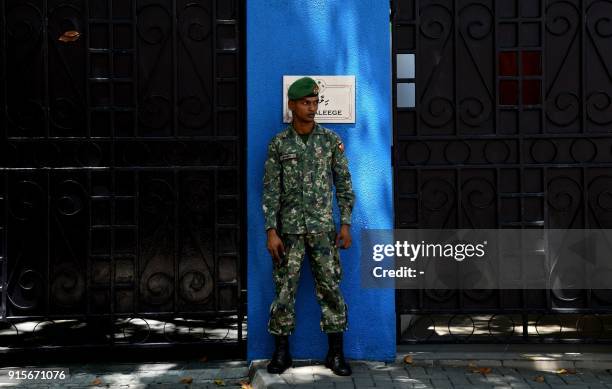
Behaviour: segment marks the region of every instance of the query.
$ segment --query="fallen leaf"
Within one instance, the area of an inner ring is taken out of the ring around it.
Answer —
[[[562,368],[555,371],[556,374],[563,375],[576,374],[576,371],[573,369],[568,369]]]
[[[73,42],[79,39],[79,38],[81,34],[77,31],[73,30],[69,30],[69,31],[64,32],[59,38],[60,41],[65,42]]]
[[[476,369],[474,372],[480,373],[484,375],[489,374],[492,372],[492,368],[488,367],[483,367]]]
[[[534,379],[535,382],[543,383],[545,380],[544,376],[543,376],[539,375],[541,376],[536,376]]]
[[[220,386],[225,386],[225,384],[224,380],[220,379],[215,379],[214,381],[215,385]]]
[[[410,355],[406,355],[403,360],[405,364],[412,364],[413,362],[413,357]]]
[[[252,389],[252,387],[248,381],[242,381],[240,382],[241,388],[242,389]]]
[[[191,384],[193,382],[193,378],[191,377],[183,377],[182,379],[181,377],[180,383],[183,384]]]
[[[96,386],[101,385],[103,384],[101,379],[98,377],[96,377],[91,383],[91,385]]]

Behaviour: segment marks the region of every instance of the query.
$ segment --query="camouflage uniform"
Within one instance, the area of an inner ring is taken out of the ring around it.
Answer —
[[[321,329],[325,332],[340,332],[346,330],[347,310],[339,287],[341,272],[338,250],[335,246],[335,226],[332,214],[332,185],[335,186],[341,224],[350,224],[354,198],[344,147],[339,136],[315,123],[306,145],[291,126],[275,136],[269,145],[264,178],[263,206],[266,230],[276,228],[285,247],[285,257],[280,265],[275,264],[273,278],[275,283],[276,297],[271,306],[268,327],[270,333],[276,335],[287,335],[293,331],[295,324],[295,298],[302,260],[305,253],[309,254],[311,267],[315,280],[317,297],[322,310]]]

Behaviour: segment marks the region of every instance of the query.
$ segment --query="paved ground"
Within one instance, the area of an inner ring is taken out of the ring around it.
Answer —
[[[5,367],[0,370],[0,386],[28,388],[81,388],[88,387],[133,389],[138,388],[219,388],[223,387],[264,388],[320,388],[324,389],[363,388],[507,388],[511,389],[532,388],[612,388],[612,347],[540,345],[520,346],[437,345],[433,346],[400,346],[396,360],[392,363],[352,361],[354,373],[352,377],[337,377],[316,361],[297,361],[296,366],[282,375],[270,375],[265,370],[265,361],[256,361],[249,366],[243,361],[210,362],[202,361],[170,362],[159,363],[75,364],[62,366],[70,369],[70,376],[63,380],[8,380],[9,371],[24,371],[41,370],[41,366],[25,366]]]
[[[288,370],[282,375],[270,375],[264,369],[265,361],[255,362],[251,367],[251,384],[255,389],[266,388],[370,388],[374,387],[395,388],[508,388],[512,389],[529,388],[612,388],[612,347],[591,345],[435,345],[399,346],[396,360],[392,363],[352,361],[354,374],[350,377],[336,377],[328,369],[314,361],[301,361],[298,366]]]
[[[520,368],[490,367],[483,366],[465,367],[440,366],[432,367],[425,367],[396,364],[381,364],[361,362],[353,362],[353,373],[352,377],[336,377],[322,365],[291,368],[282,375],[270,375],[262,371],[257,372],[252,383],[254,388],[335,388],[339,389],[358,388],[439,388],[444,389],[457,388],[507,388],[511,389],[550,388],[612,388],[612,374],[607,371],[591,371],[587,370],[573,371],[546,372]]]
[[[134,389],[145,388],[205,388],[240,387],[243,383],[248,381],[249,368],[247,363],[243,361],[211,362],[192,362],[162,363],[126,363],[110,365],[106,364],[66,365],[62,368],[69,368],[70,374],[64,379],[40,380],[9,380],[9,370],[16,371],[35,371],[42,368],[36,366],[24,367],[5,367],[0,370],[0,387],[37,388],[84,388],[88,387]],[[57,370],[47,366],[43,369]]]

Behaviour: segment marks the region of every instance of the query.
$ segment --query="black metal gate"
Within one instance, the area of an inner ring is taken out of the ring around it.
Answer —
[[[394,127],[394,196],[397,228],[612,228],[612,35],[612,0],[394,0],[392,4]],[[398,321],[399,341],[611,341],[612,337],[608,313],[612,311],[612,293],[600,290],[448,291],[421,290],[397,292],[397,316],[412,314],[412,318]]]
[[[243,200],[243,126],[244,70],[241,30],[244,2],[225,0],[0,0],[1,84],[0,248],[2,291],[0,347],[12,349],[98,345],[243,344],[244,217]]]

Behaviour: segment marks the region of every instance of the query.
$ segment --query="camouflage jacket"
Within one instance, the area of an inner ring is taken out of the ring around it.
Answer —
[[[269,144],[264,176],[263,205],[266,229],[275,228],[281,233],[300,234],[333,231],[335,227],[332,215],[332,184],[336,189],[336,197],[340,213],[340,224],[350,224],[354,198],[347,158],[344,153],[344,146],[339,136],[332,131],[315,124],[307,143],[303,142],[291,125],[275,136]]]

